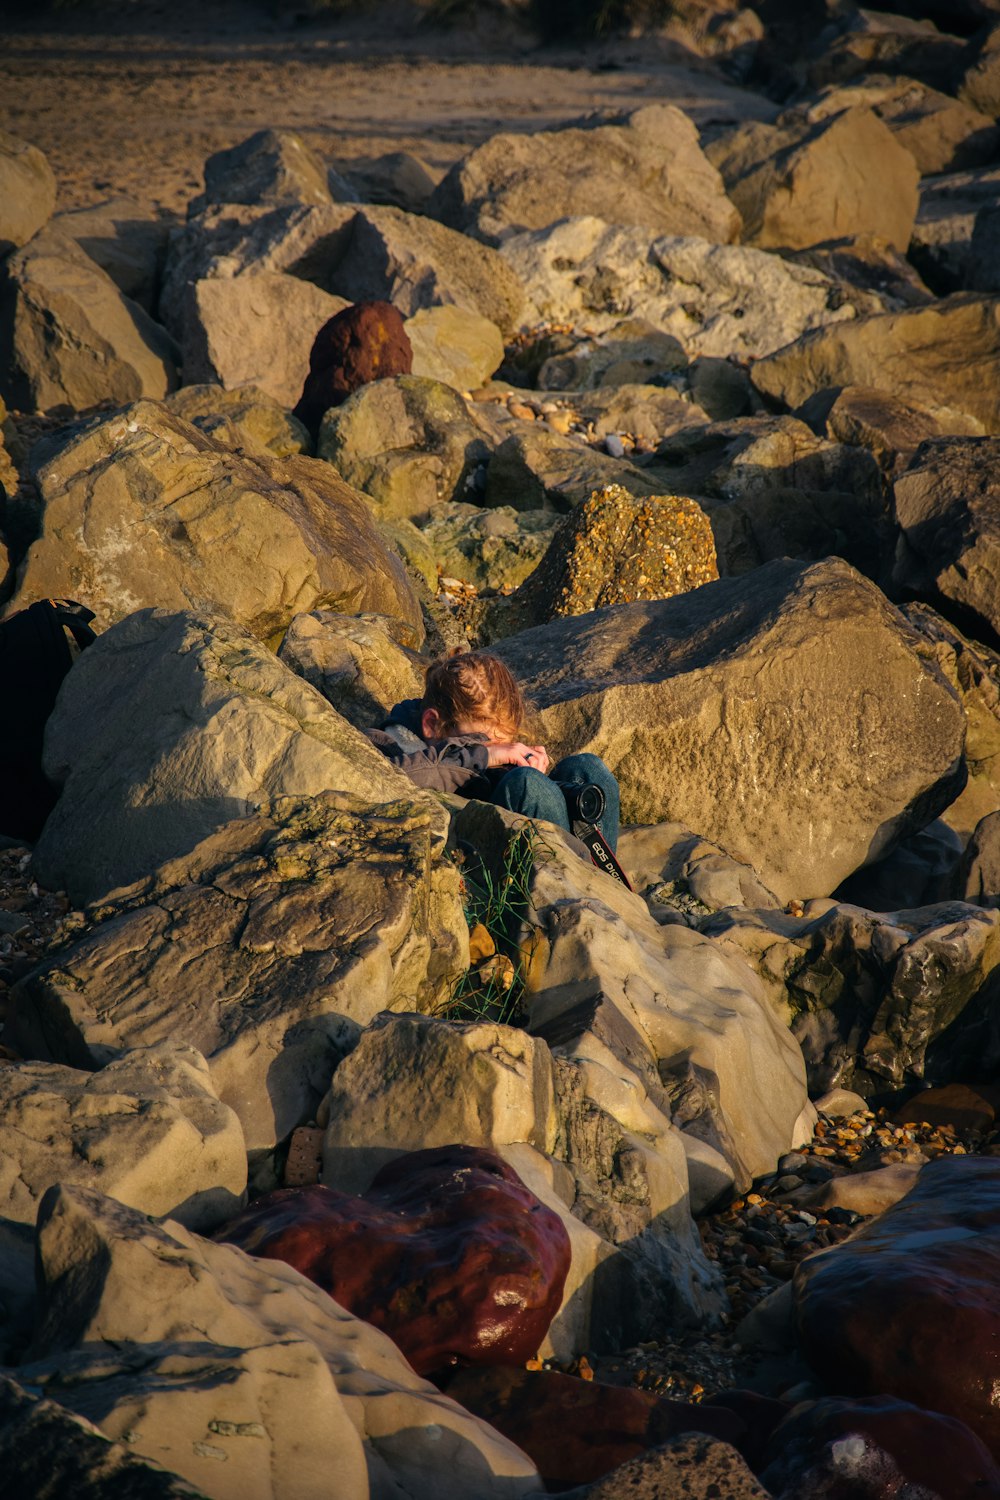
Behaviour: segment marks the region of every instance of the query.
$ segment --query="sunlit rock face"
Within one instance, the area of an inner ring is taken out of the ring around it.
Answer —
[[[558,1309],[570,1263],[570,1240],[560,1218],[526,1189],[514,1171],[491,1151],[452,1146],[400,1156],[377,1174],[365,1199],[318,1186],[281,1190],[259,1200],[219,1235],[252,1254],[282,1260],[299,1270],[355,1314],[388,1333],[420,1374],[458,1363],[517,1365],[536,1354]]]
[[[990,1158],[945,1157],[925,1167],[911,1193],[851,1240],[830,1253],[805,1260],[796,1274],[795,1288],[800,1331],[805,1351],[830,1388],[854,1396],[888,1394],[963,1420],[994,1453],[1000,1452],[1000,1299],[1000,1161]]]

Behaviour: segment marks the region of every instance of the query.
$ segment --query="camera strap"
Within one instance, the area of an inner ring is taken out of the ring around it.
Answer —
[[[598,827],[593,824],[575,821],[572,826],[572,832],[587,848],[593,863],[629,890],[633,888],[610,846]]]

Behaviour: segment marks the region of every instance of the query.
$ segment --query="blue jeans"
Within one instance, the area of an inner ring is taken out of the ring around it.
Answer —
[[[570,820],[565,796],[557,781],[580,785],[595,784],[605,795],[605,811],[599,821],[599,827],[612,850],[616,850],[620,820],[619,789],[617,780],[600,758],[592,754],[583,753],[564,758],[546,775],[530,767],[517,766],[508,771],[497,784],[491,800],[497,805],[531,818],[543,819],[570,832]]]

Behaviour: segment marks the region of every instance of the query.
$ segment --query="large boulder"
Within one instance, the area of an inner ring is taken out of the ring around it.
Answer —
[[[236,145],[216,152],[207,158],[204,165],[205,190],[200,204],[328,204],[333,201],[326,166],[297,132],[272,128],[258,131]]]
[[[271,810],[229,823],[190,852],[91,910],[88,926],[25,978],[6,1010],[7,1036],[23,1055],[94,1069],[124,1050],[170,1040],[197,1047],[207,1059],[216,1091],[240,1118],[250,1151],[268,1149],[313,1115],[338,1059],[377,1012],[395,1005],[432,1007],[443,1002],[467,961],[468,932],[461,911],[458,874],[443,858],[444,820],[432,802],[397,800],[375,807],[359,799],[327,793],[304,799],[278,799]]]
[[[707,154],[722,175],[727,191],[742,214],[745,241],[763,248],[797,248],[863,232],[878,234],[902,251],[907,248],[917,210],[919,170],[912,156],[875,114],[863,107],[845,110],[829,119],[797,125],[787,119],[775,126],[757,122],[742,126],[710,145]]]
[[[1000,1270],[1000,1164],[991,1159],[949,1156],[928,1164],[907,1196],[841,1246],[801,1263],[795,1278],[797,1317],[804,1352],[830,1387],[848,1396],[891,1395],[965,1422],[994,1454],[1000,1449],[1000,1417],[994,1396],[1000,1369],[996,1285]]]
[[[726,197],[720,177],[701,151],[696,126],[672,104],[654,104],[637,109],[616,123],[591,122],[533,134],[502,134],[492,137],[454,166],[428,201],[427,212],[456,228],[497,244],[511,230],[540,229],[560,219],[590,212],[615,222],[636,224],[666,234],[695,234],[723,244],[739,237],[740,216]]]
[[[56,180],[46,157],[38,148],[12,134],[0,131],[0,251],[1,255],[26,243],[47,223],[54,209],[56,198]]]
[[[208,1233],[239,1211],[248,1175],[243,1133],[235,1113],[217,1098],[204,1058],[194,1048],[165,1041],[152,1047],[135,1049],[92,1073],[46,1062],[6,1063],[0,1070],[0,1208],[5,1221],[33,1225],[44,1190],[59,1182],[91,1188],[154,1217],[169,1215],[193,1229]]]
[[[894,484],[894,509],[900,533],[892,581],[901,592],[946,599],[991,638],[1000,631],[1000,437],[942,438],[926,440]]]
[[[204,609],[228,615],[265,640],[281,634],[295,614],[316,607],[384,612],[420,627],[419,607],[400,561],[383,545],[362,499],[327,465],[299,455],[280,460],[258,452],[230,452],[160,405],[144,401],[102,418],[70,436],[38,472],[37,483],[44,506],[41,535],[28,552],[13,609],[47,597],[72,597],[94,609],[102,623],[114,622],[145,606]]]
[[[681,821],[748,863],[781,900],[827,894],[858,865],[877,858],[897,839],[930,821],[962,789],[964,720],[957,696],[916,650],[917,638],[876,588],[836,558],[812,565],[775,561],[741,579],[723,579],[671,600],[631,604],[560,620],[501,642],[497,651],[520,678],[535,709],[532,729],[555,760],[573,750],[600,754],[620,779],[625,822]],[[892,720],[876,705],[894,703]]]
[[[99,1195],[64,1187],[50,1190],[39,1216],[39,1252],[44,1316],[19,1376],[26,1384],[99,1424],[107,1437],[128,1440],[131,1453],[159,1461],[215,1500],[318,1500],[330,1494],[332,1477],[343,1500],[391,1500],[403,1493],[417,1500],[473,1494],[487,1500],[513,1500],[541,1487],[535,1468],[513,1445],[418,1377],[385,1335],[353,1316],[291,1267],[252,1259],[232,1246],[211,1243],[170,1221],[162,1226]]]
[[[795,409],[817,392],[852,386],[876,387],[908,402],[953,407],[979,420],[987,433],[1000,433],[1000,298],[959,294],[932,305],[867,317],[820,329],[755,362],[751,374],[755,387],[765,396]]]
[[[928,284],[940,295],[964,289],[974,289],[973,270],[974,261],[973,240],[978,215],[996,208],[1000,201],[1000,166],[988,166],[961,172],[949,173],[927,179],[921,184],[920,205],[909,251],[910,258]]]
[[[43,410],[64,403],[81,410],[106,400],[122,403],[144,397],[160,398],[175,386],[175,346],[165,331],[139,306],[122,295],[109,276],[72,239],[47,228],[6,259],[0,302],[0,393],[16,408]]]
[[[840,113],[846,108],[865,106],[892,131],[898,143],[912,155],[921,176],[957,171],[986,164],[996,151],[1000,133],[993,118],[949,95],[910,78],[875,75],[846,87],[833,86],[820,91],[819,97],[796,110],[811,124]]]
[[[478,1365],[519,1364],[536,1356],[559,1306],[570,1261],[570,1240],[559,1216],[537,1199],[499,1155],[488,1150],[453,1144],[406,1154],[379,1170],[362,1198],[320,1186],[284,1189],[257,1200],[225,1228],[220,1237],[254,1254],[292,1264],[349,1310],[389,1335],[420,1374],[433,1375],[457,1363]]]
[[[73,240],[107,274],[123,294],[154,315],[169,233],[169,220],[127,197],[114,197],[88,207],[63,211],[53,217],[51,228]]]
[[[322,610],[296,616],[284,637],[278,653],[279,659],[315,688],[350,723],[362,729],[381,726],[389,717],[393,707],[404,699],[417,698],[423,695],[425,661],[410,648],[413,637],[399,623],[381,615],[348,615]]]
[[[857,292],[853,298],[823,272],[750,247],[713,244],[709,239],[653,235],[647,230],[587,216],[569,219],[546,228],[516,235],[505,241],[501,253],[524,285],[532,317],[539,322],[571,323],[599,333],[612,329],[624,319],[640,318],[678,339],[687,353],[723,357],[760,358],[814,329],[881,309],[883,303],[873,293]]]
[[[487,587],[502,591],[517,587],[534,570],[544,554],[557,521],[554,516],[544,512],[519,512],[512,506],[482,507],[461,502],[445,502],[433,508],[420,531],[442,575],[468,581],[480,589]]]
[[[874,456],[880,467],[890,477],[905,469],[919,445],[927,439],[951,434],[975,436],[982,435],[982,424],[975,419],[952,408],[904,401],[878,388],[847,386],[840,391],[825,417],[825,429],[830,438],[843,444],[865,448]]]
[[[246,816],[271,797],[314,795],[328,789],[383,803],[405,796],[412,785],[313,689],[238,625],[188,614],[143,609],[108,631],[74,664],[48,723],[43,765],[63,792],[35,848],[35,867],[48,889],[68,889],[75,901],[94,900],[149,873],[163,861],[184,854],[231,819]]]
[[[229,390],[217,384],[209,383],[184,387],[167,398],[165,405],[170,412],[199,428],[221,446],[237,450],[262,451],[269,457],[285,458],[297,454],[311,454],[312,446],[308,432],[295,417],[258,387],[246,384]]]
[[[486,473],[484,503],[492,507],[508,506],[518,511],[566,512],[587,500],[592,493],[607,486],[621,487],[636,496],[649,496],[657,491],[656,479],[626,460],[615,458],[587,444],[578,436],[564,435],[540,423],[520,424],[493,451]]]
[[[419,309],[407,320],[406,329],[413,351],[413,373],[442,382],[461,392],[477,390],[497,371],[504,359],[504,340],[496,323],[474,311],[451,304]]]

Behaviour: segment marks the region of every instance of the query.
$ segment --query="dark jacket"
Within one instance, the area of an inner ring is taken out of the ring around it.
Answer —
[[[365,731],[367,737],[395,765],[420,786],[461,795],[468,798],[489,799],[494,777],[489,773],[488,748],[482,737],[471,735],[428,741],[421,734],[422,700],[410,699],[397,704],[382,728]]]

